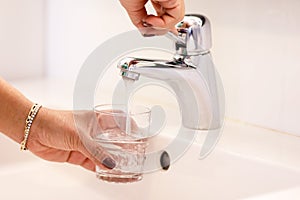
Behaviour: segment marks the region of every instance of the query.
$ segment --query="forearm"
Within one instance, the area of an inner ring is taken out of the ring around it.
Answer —
[[[26,118],[29,111],[33,103],[26,98],[21,93],[11,86],[4,80],[0,77],[0,131],[15,141],[19,143],[23,140],[24,134],[24,127]]]

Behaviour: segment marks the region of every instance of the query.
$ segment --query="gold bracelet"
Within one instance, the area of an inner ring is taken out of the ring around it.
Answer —
[[[21,143],[21,150],[26,151],[27,149],[26,145],[27,143],[30,130],[30,129],[35,118],[39,110],[42,106],[38,104],[34,104],[31,108],[28,114],[27,118],[25,122],[24,139]]]

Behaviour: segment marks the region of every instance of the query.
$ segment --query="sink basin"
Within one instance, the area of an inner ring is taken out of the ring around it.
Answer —
[[[130,200],[177,199],[238,199],[251,198],[255,199],[267,194],[272,194],[275,192],[287,190],[288,195],[294,188],[295,198],[300,196],[300,170],[278,164],[228,151],[218,146],[211,155],[202,161],[198,159],[200,146],[194,143],[187,153],[167,171],[158,171],[160,172],[145,175],[142,181],[136,183],[126,184],[120,184],[106,183],[96,179],[94,174],[79,167],[67,164],[52,163],[40,160],[29,153],[23,153],[18,150],[19,146],[5,139],[1,135],[1,152],[10,152],[9,157],[5,154],[1,155],[0,170],[0,189],[1,187],[0,199],[22,199],[25,194],[25,199],[42,199],[46,200],[61,199],[83,199],[122,200],[126,199]],[[160,141],[165,140],[167,136],[158,136]]]
[[[70,199],[74,200],[85,199],[118,200],[197,200],[202,199],[206,200],[259,199],[300,199],[300,137],[294,136],[231,120],[226,120],[222,137],[212,154],[202,160],[198,159],[200,151],[200,140],[196,141],[181,159],[173,164],[168,170],[145,175],[142,181],[129,184],[118,184],[106,183],[96,179],[95,174],[80,167],[67,164],[46,162],[34,156],[29,152],[20,152],[19,145],[9,140],[0,134],[0,199],[6,200],[10,199],[15,200],[26,199],[37,200]],[[14,84],[28,96],[41,100],[44,106],[54,105],[57,100],[50,101],[46,94],[53,96],[59,87],[54,87],[58,82],[38,80],[34,82],[22,81]],[[70,97],[62,96],[60,104],[55,106],[64,108],[72,102],[72,93]],[[157,141],[166,141],[170,140],[170,135],[159,135]],[[34,88],[41,85],[48,86],[49,92],[41,88]],[[62,91],[62,95],[68,93]],[[65,90],[70,92],[70,88]]]

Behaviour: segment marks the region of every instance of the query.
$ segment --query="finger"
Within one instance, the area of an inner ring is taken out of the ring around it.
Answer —
[[[74,114],[74,118],[76,121],[76,129],[75,134],[69,135],[66,139],[65,145],[67,149],[80,152],[87,157],[93,162],[97,165],[102,167],[111,169],[115,167],[116,163],[112,158],[112,156],[99,146],[93,139],[98,133],[99,129],[98,118],[93,112],[78,112]],[[75,114],[76,114],[76,118],[75,118]]]
[[[45,146],[42,144],[40,144],[39,147],[39,151],[32,152],[36,155],[46,160],[54,162],[66,162],[78,165],[80,165],[85,168],[92,171],[95,171],[95,164],[89,159],[81,153],[76,151],[60,150],[58,149]]]
[[[172,29],[184,16],[184,14],[185,10],[183,1],[173,1],[175,0],[168,1],[162,0],[158,0],[153,2],[152,3],[154,8],[156,9],[158,16],[152,16],[150,15],[145,18],[145,21],[153,26],[158,27],[164,27]]]
[[[141,28],[143,27],[142,22],[143,19],[147,16],[147,12],[145,7],[144,6],[146,2],[139,2],[139,4],[133,4],[126,2],[125,4],[122,0],[121,2],[126,10],[132,22],[137,28]],[[134,3],[133,1],[132,3]]]
[[[153,8],[154,8],[158,16],[163,16],[161,15],[165,14],[165,10],[164,9],[159,2],[155,1],[152,1]]]
[[[177,13],[179,8],[175,8],[171,10],[170,10],[164,14],[160,16],[156,16],[150,15],[145,18],[145,22],[149,23],[150,24],[154,27],[158,27],[167,28],[169,29],[174,28],[174,27],[182,18],[177,17],[177,15],[172,13]],[[180,16],[182,16],[181,14]]]
[[[83,143],[78,147],[79,151],[88,158],[96,165],[102,168],[108,169],[112,169],[116,166],[116,162],[111,155],[102,148],[99,144],[95,142],[90,140],[86,140],[83,146]]]
[[[122,131],[124,131],[126,130],[127,120],[127,115],[124,111],[120,110],[109,110],[105,111],[102,111],[102,113],[98,113],[96,114],[100,130],[98,131],[108,130],[118,128]]]
[[[75,134],[71,135],[66,139],[67,147],[71,150],[80,152],[88,158],[93,162],[100,167],[111,169],[115,167],[117,163],[113,159],[111,155],[102,148],[98,143],[93,140],[99,133],[99,124],[98,119],[99,121],[98,115],[92,112],[88,111],[89,112],[81,112],[75,113],[77,118],[73,117],[76,119],[76,126],[77,130]]]
[[[122,121],[124,122],[120,121],[126,117],[121,116],[126,114],[124,112],[120,111],[121,112],[115,111],[104,111],[101,113],[97,113],[98,123],[100,127],[100,129],[104,130],[109,129],[116,128],[114,127],[119,127],[126,122],[124,120]],[[115,113],[117,114],[112,114]]]
[[[156,4],[160,5],[165,8],[171,8],[178,7],[182,5],[182,0],[152,0],[152,4]]]
[[[183,19],[185,12],[185,5],[183,0],[158,0],[159,4],[163,7],[164,14],[170,16],[173,20],[174,18],[175,23],[176,23]]]
[[[144,24],[146,27],[142,29],[140,29],[140,31],[144,37],[150,37],[164,35],[169,31],[171,31],[171,29],[156,27],[149,26],[147,23]]]
[[[69,154],[69,156],[66,161],[67,162],[72,164],[79,165],[85,168],[86,169],[91,171],[95,171],[95,163],[92,161],[87,157],[80,152],[75,151],[71,151]]]

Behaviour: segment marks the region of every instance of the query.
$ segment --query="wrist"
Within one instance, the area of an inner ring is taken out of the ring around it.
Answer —
[[[34,103],[36,104],[33,104],[27,116],[25,121],[24,134],[23,139],[21,143],[21,150],[26,151],[27,149],[27,144],[28,140],[31,130],[32,125],[34,122],[39,111],[42,106],[40,104]]]
[[[74,123],[72,112],[66,111],[62,111],[54,110],[42,107],[39,112],[32,126],[30,134],[28,140],[28,149],[33,152],[39,151],[40,145],[59,149],[64,150],[68,150],[68,146],[67,143],[72,135],[76,133]]]
[[[30,150],[35,149],[35,144],[39,143],[40,139],[40,136],[44,134],[44,130],[46,129],[46,122],[48,121],[47,118],[48,112],[49,112],[47,108],[41,107],[39,110],[39,111],[35,117],[35,118],[31,126],[27,142],[27,149]]]
[[[21,143],[21,150],[27,150],[27,143],[30,132],[31,127],[39,111],[42,106],[39,104],[35,103],[31,108],[29,112],[25,121],[24,134],[24,138]]]

